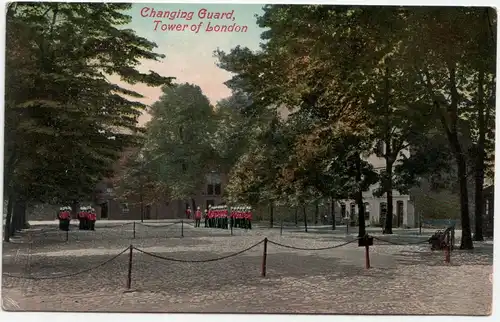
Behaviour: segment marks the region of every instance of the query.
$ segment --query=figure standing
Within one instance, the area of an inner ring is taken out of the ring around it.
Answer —
[[[199,206],[198,208],[197,206],[197,209],[195,213],[195,227],[200,227],[200,225],[202,213]]]
[[[192,211],[189,205],[186,210],[186,215],[187,219],[190,219],[191,217]]]

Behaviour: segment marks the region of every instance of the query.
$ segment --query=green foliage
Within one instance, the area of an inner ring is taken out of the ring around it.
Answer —
[[[182,84],[169,87],[163,87],[163,94],[158,102],[154,103],[151,109],[152,120],[146,126],[148,135],[144,149],[142,163],[148,167],[152,167],[153,173],[157,173],[157,180],[169,186],[171,198],[185,200],[193,197],[198,191],[201,185],[206,184],[206,176],[209,172],[218,170],[218,157],[215,137],[217,122],[212,106],[199,87],[189,84]]]
[[[144,38],[137,36],[134,31],[120,28],[132,18],[121,12],[131,8],[131,4],[62,3],[13,3],[7,7],[6,104],[5,115],[6,123],[5,178],[6,194],[19,194],[31,200],[50,202],[66,202],[89,198],[97,182],[112,174],[112,169],[124,148],[138,144],[137,118],[146,107],[133,99],[144,97],[139,93],[125,89],[108,81],[106,75],[119,75],[123,81],[132,84],[139,82],[154,86],[170,84],[171,78],[161,76],[154,72],[142,73],[137,70],[141,60],[157,60],[165,56],[152,52],[156,45]]]

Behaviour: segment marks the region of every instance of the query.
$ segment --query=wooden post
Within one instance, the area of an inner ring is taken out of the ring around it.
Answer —
[[[449,264],[450,262],[450,232],[447,232],[446,239],[446,244],[444,249],[445,255],[445,263]]]
[[[183,220],[181,220],[181,237],[184,237],[183,232]]]
[[[367,244],[365,247],[365,267],[366,269],[370,269],[371,266],[370,265],[369,247]]]
[[[262,261],[261,276],[264,277],[266,276],[266,271],[267,253],[267,236],[264,240],[264,244],[263,257]]]
[[[133,247],[134,246],[130,245],[129,252],[129,259],[128,272],[127,285],[127,289],[130,289],[131,287],[132,273],[132,269],[133,251]]]
[[[136,237],[136,223],[134,220],[133,225],[133,239],[137,238]]]

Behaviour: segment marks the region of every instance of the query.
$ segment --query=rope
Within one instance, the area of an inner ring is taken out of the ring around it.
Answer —
[[[185,260],[166,257],[165,257],[139,249],[135,247],[133,248],[136,250],[141,253],[160,259],[177,262],[190,263],[197,263],[210,262],[217,261],[225,259],[239,255],[259,245],[265,241],[263,240],[245,249],[235,253],[228,255],[216,258],[204,260]]]
[[[142,223],[138,223],[138,224],[146,227],[157,228],[162,228],[172,226],[178,224],[179,224],[182,222],[180,221],[172,223],[171,224],[161,225],[150,225]]]
[[[125,226],[133,224],[133,222],[127,222],[127,223],[115,225],[109,226],[96,226],[96,228],[116,228]]]
[[[420,241],[412,243],[399,243],[384,239],[373,236],[370,236],[377,240],[388,243],[389,244],[401,246],[410,245],[415,245],[429,243],[429,239],[423,240],[425,241]]]
[[[79,275],[85,273],[103,266],[111,262],[130,249],[130,247],[128,247],[118,254],[114,256],[108,260],[90,268],[86,269],[73,273],[64,275],[52,276],[42,276],[38,277],[34,276],[24,276],[14,275],[6,273],[2,273],[2,275],[4,275],[8,277],[21,279],[38,280],[45,280],[61,278],[71,277]]]
[[[302,250],[310,250],[315,251],[324,250],[333,249],[345,246],[356,241],[361,238],[357,238],[355,239],[342,244],[333,246],[318,248],[305,248],[286,245],[269,240],[268,241],[268,242],[277,246],[278,246],[291,249]]]

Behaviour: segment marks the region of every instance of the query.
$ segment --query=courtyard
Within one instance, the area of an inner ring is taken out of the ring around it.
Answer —
[[[78,231],[74,225],[66,238],[66,233],[58,230],[56,222],[33,222],[31,227],[10,243],[3,243],[3,262],[2,301],[4,310],[15,311],[171,312],[196,312],[382,314],[490,315],[492,305],[492,275],[493,247],[491,242],[477,243],[472,251],[453,251],[450,264],[444,263],[443,251],[431,251],[426,239],[432,234],[432,230],[426,230],[419,236],[415,230],[396,230],[393,236],[383,236],[379,229],[369,228],[368,232],[377,238],[370,250],[371,269],[365,269],[365,249],[357,246],[355,229],[339,227],[333,232],[329,226],[310,227],[307,233],[293,227],[269,229],[262,224],[251,230],[234,229],[232,236],[229,230],[193,227],[189,222],[162,221],[157,223],[134,224],[130,222],[98,222],[96,231]],[[268,237],[267,249],[266,276],[262,278],[263,240]],[[127,289],[130,244],[134,246],[132,257],[131,284]],[[229,255],[251,248],[234,256]],[[321,250],[302,249],[329,248]]]

